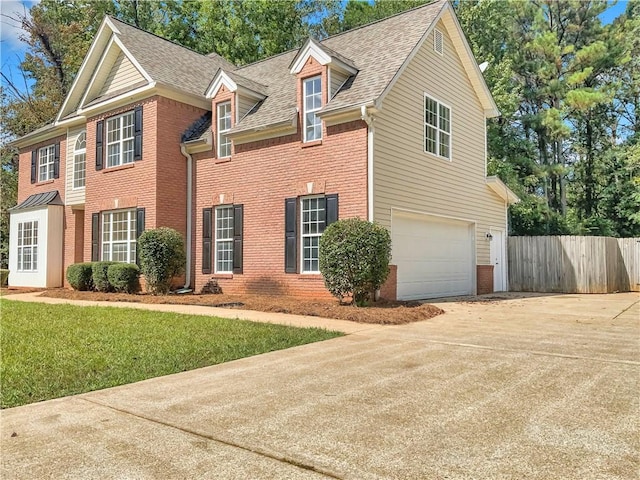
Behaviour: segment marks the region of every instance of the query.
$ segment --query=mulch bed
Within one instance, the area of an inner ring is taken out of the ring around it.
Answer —
[[[195,294],[156,296],[145,294],[127,294],[73,291],[69,289],[52,289],[41,294],[47,297],[94,301],[133,302],[155,304],[176,304],[199,305],[215,307],[251,310],[313,316],[353,321],[363,323],[396,325],[426,320],[445,312],[436,306],[414,302],[386,301],[382,300],[364,308],[341,304],[336,300],[325,300],[305,299],[282,296],[213,294]]]

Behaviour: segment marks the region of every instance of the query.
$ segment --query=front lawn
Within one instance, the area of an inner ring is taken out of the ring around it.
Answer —
[[[108,307],[85,307],[16,302],[2,299],[0,303],[1,315],[0,347],[1,351],[0,376],[0,408],[6,408],[69,395],[91,391],[216,364],[245,357],[336,337],[343,334],[319,329],[307,329],[218,318]]]

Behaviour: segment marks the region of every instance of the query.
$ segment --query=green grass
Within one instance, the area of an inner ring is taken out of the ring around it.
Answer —
[[[85,307],[16,302],[2,299],[0,303],[1,314],[0,333],[1,360],[0,369],[0,407],[5,408],[101,389],[220,363],[249,356],[336,337],[343,334],[319,329],[307,329],[201,316],[166,313],[111,307]]]

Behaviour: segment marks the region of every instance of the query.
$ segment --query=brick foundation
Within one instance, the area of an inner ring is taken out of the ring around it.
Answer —
[[[380,298],[387,300],[397,300],[397,265],[389,265],[390,270],[389,275],[387,279],[380,289]]]
[[[477,294],[480,295],[484,294],[493,293],[494,289],[493,282],[493,265],[477,265]]]

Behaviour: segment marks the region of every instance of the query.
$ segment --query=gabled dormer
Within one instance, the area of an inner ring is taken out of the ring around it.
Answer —
[[[259,104],[267,97],[267,87],[258,83],[231,72],[219,68],[206,92],[206,97],[212,101],[212,127],[215,151],[215,155],[218,160],[229,159],[232,154],[232,128],[236,125]]]
[[[320,112],[330,101],[348,80],[357,74],[358,70],[352,61],[314,40],[310,38],[305,43],[291,63],[289,73],[296,76],[298,107],[300,114],[301,135],[303,143],[312,144],[322,141],[324,128]]]

